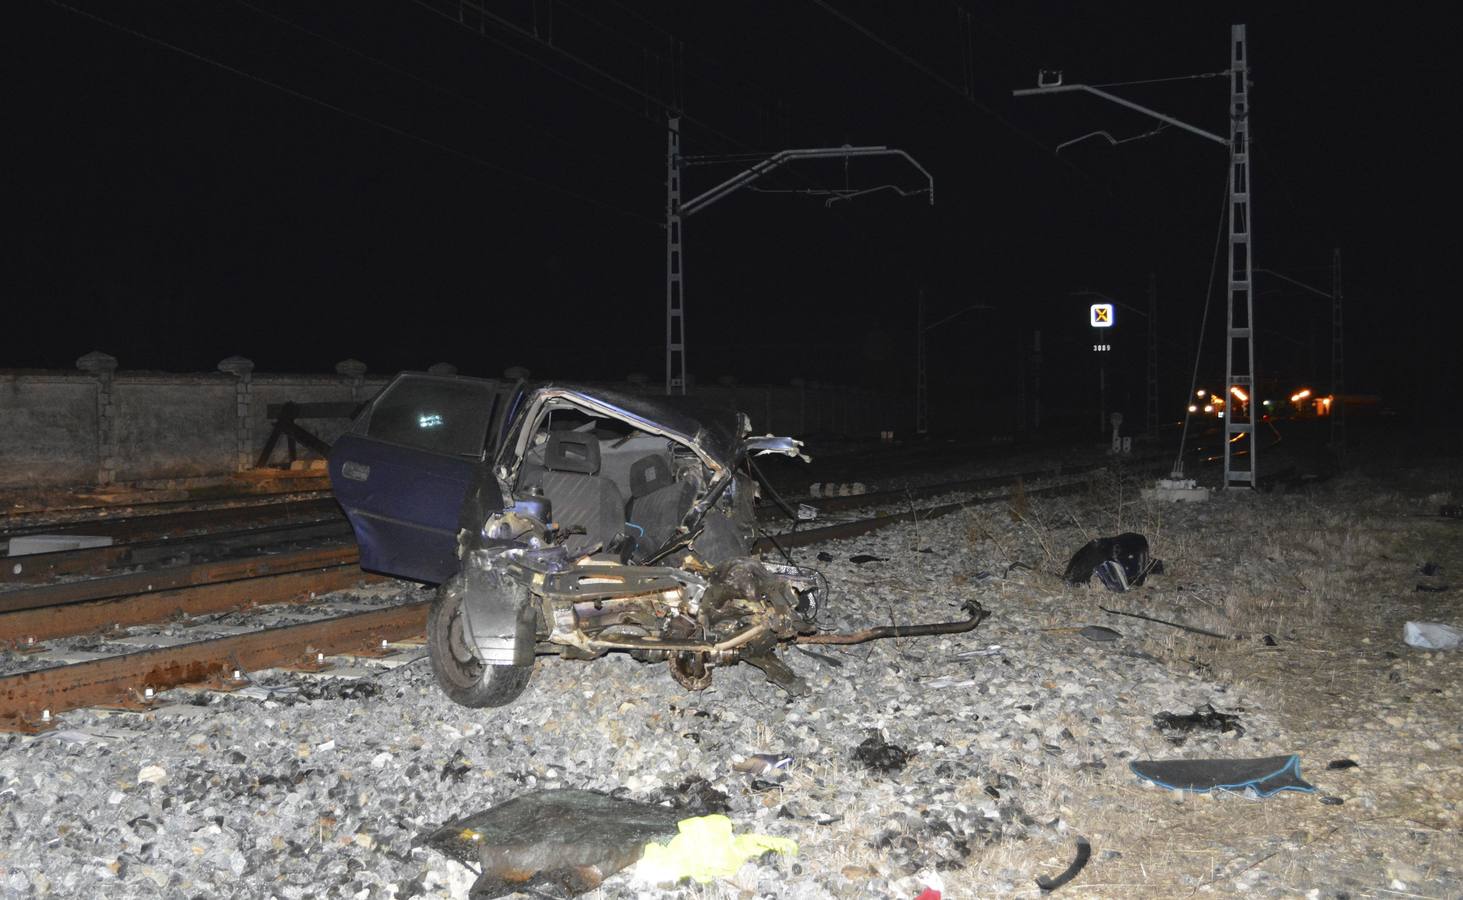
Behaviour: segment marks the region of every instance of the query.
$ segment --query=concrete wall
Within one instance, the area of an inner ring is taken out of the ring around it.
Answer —
[[[203,477],[234,471],[237,452],[236,378],[230,375],[174,376],[122,375],[115,377],[112,394],[115,412],[115,482],[128,483],[156,479]]]
[[[73,373],[0,373],[0,487],[118,484],[225,476],[253,467],[273,427],[266,411],[271,404],[321,402],[360,403],[374,396],[390,379],[343,366],[347,375],[254,374],[247,360],[232,359],[220,364],[229,372],[180,375],[115,371],[116,361],[99,353],[82,358],[89,371]],[[885,392],[820,385],[715,385],[693,385],[694,398],[707,405],[732,407],[747,413],[757,434],[868,436],[900,426],[905,407]],[[302,426],[332,443],[349,423],[344,419],[302,419]],[[659,394],[658,385],[615,384],[617,389]],[[285,440],[281,439],[269,461],[275,464],[286,460]]]
[[[95,479],[98,466],[97,422],[98,412],[98,384],[95,378],[81,374],[58,373],[27,375],[0,374],[0,487],[18,487],[37,483],[54,484],[89,483]]]

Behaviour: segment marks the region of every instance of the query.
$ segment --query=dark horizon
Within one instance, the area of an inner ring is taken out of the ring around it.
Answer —
[[[1382,394],[1396,408],[1423,408],[1457,383],[1455,312],[1443,295],[1442,145],[1405,97],[1444,81],[1441,21],[1267,9],[1128,7],[1116,14],[1047,3],[994,11],[948,2],[913,9],[889,3],[758,4],[732,17],[680,4],[552,3],[554,46],[592,62],[597,72],[493,22],[482,35],[438,14],[444,2],[314,5],[306,11],[274,0],[110,6],[82,0],[26,3],[12,54],[15,245],[4,368],[67,368],[93,348],[117,355],[123,368],[200,372],[237,353],[266,371],[324,371],[353,356],[379,374],[448,360],[467,374],[495,375],[510,364],[565,378],[663,377],[665,128],[660,109],[669,64],[651,51],[683,39],[684,154],[769,153],[787,147],[876,144],[904,149],[935,175],[936,205],[886,192],[823,206],[826,198],[740,191],[686,225],[690,369],[700,379],[912,384],[916,295],[926,292],[930,322],[978,302],[997,309],[959,316],[930,335],[937,402],[1008,392],[1017,339],[1041,328],[1054,348],[1087,306],[1073,292],[1090,288],[1144,309],[1149,273],[1157,275],[1165,398],[1186,392],[1223,196],[1225,150],[1172,128],[1115,147],[1098,138],[1051,152],[1058,144],[1099,129],[1125,140],[1154,130],[1156,122],[1089,97],[1011,98],[1043,68],[1062,68],[1068,82],[1105,84],[1224,70],[1230,23],[1248,24],[1254,86],[1256,264],[1328,290],[1332,248],[1342,249],[1348,391]],[[1329,379],[1330,304],[1280,280],[1257,283],[1261,375]],[[1215,132],[1227,130],[1224,78],[1117,86],[1111,90]],[[758,185],[770,190],[919,184],[911,168],[883,164],[821,162],[800,164]],[[1093,364],[1079,326],[1070,349],[1046,349],[1047,378],[1086,381]],[[1223,283],[1216,283],[1202,373],[1222,372]],[[1143,334],[1127,316],[1117,364],[1141,375]],[[528,29],[549,4],[524,1],[493,10]],[[722,166],[686,169],[688,195],[737,170]],[[957,93],[966,84],[958,30],[969,13],[972,97]]]

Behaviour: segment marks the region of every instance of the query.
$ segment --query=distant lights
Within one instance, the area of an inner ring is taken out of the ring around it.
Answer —
[[[1209,392],[1205,389],[1201,389],[1196,392],[1196,398],[1201,399],[1205,398]]]
[[[1194,404],[1190,404],[1187,408],[1189,413],[1194,413],[1198,411],[1198,407]]]
[[[1248,402],[1249,398],[1246,392],[1242,390],[1239,386],[1233,385],[1230,389],[1231,394],[1237,399],[1242,402]]]
[[[1290,401],[1293,403],[1298,403],[1310,397],[1312,393],[1310,389],[1303,389],[1290,396]]]
[[[1206,404],[1203,408],[1203,413],[1209,414],[1214,412],[1214,406],[1211,404]]]

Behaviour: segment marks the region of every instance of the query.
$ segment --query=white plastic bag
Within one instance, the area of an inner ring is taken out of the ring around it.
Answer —
[[[1404,625],[1404,640],[1410,646],[1422,649],[1435,650],[1450,650],[1458,648],[1463,637],[1463,633],[1456,628],[1442,623],[1424,622],[1409,622]]]

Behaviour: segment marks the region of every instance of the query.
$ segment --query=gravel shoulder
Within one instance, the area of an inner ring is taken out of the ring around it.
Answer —
[[[792,651],[783,658],[811,683],[812,696],[790,701],[747,665],[719,671],[709,691],[685,693],[664,669],[615,656],[587,664],[543,657],[523,698],[503,710],[463,710],[442,697],[424,661],[387,670],[359,662],[353,682],[257,672],[255,689],[237,694],[170,695],[173,707],[145,714],[68,713],[61,732],[38,738],[0,737],[0,896],[461,898],[474,876],[418,841],[439,824],[540,787],[577,787],[653,801],[678,797],[692,777],[723,793],[736,828],[796,839],[798,856],[750,862],[731,880],[653,890],[621,872],[592,897],[913,897],[930,884],[949,897],[1040,896],[1033,879],[1058,874],[1071,859],[1077,834],[1092,842],[1092,862],[1061,894],[1080,898],[1215,895],[1456,897],[1463,893],[1462,653],[1415,651],[1400,640],[1410,618],[1463,624],[1463,524],[1427,516],[1460,495],[1457,473],[1414,471],[1375,480],[1354,474],[1299,494],[1221,497],[1202,505],[1155,506],[1137,499],[1138,482],[1103,477],[1079,497],[1023,498],[794,553],[825,571],[834,589],[826,624],[846,627],[955,618],[963,601],[979,600],[993,615],[969,635],[817,649],[828,661]],[[1316,793],[1181,795],[1139,782],[1127,768],[1132,759],[1272,756],[1297,752]],[[1131,530],[1146,534],[1167,572],[1126,595],[1062,584],[1056,575],[1086,539]],[[1179,745],[1153,722],[1159,712],[1186,714],[1207,706],[1237,717],[1243,731],[1194,731]],[[740,756],[766,752],[794,757],[784,781],[764,782],[733,767]],[[909,753],[904,766],[879,772],[854,759],[855,748],[873,736]],[[1098,606],[1139,612],[1240,638],[1218,639],[1103,612]],[[1076,632],[1093,623],[1119,631],[1119,640],[1096,644]],[[858,566],[858,553],[885,558]]]

